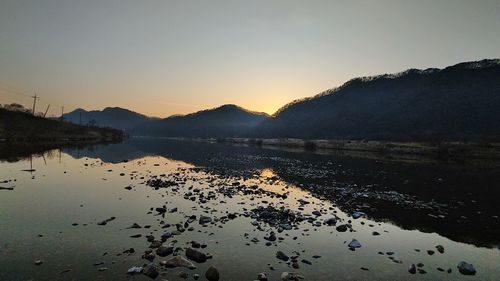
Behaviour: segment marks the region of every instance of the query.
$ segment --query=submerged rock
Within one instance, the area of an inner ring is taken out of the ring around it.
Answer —
[[[205,277],[206,277],[208,281],[218,281],[220,279],[220,275],[218,271],[214,266],[210,266],[207,271],[206,270]]]
[[[129,269],[128,268],[127,274],[132,274],[130,275],[139,274],[143,272],[143,267],[135,266],[134,266]]]
[[[474,275],[476,274],[476,270],[473,265],[464,261],[463,261],[459,263],[457,267],[460,273],[464,275]]]
[[[173,247],[169,247],[165,246],[161,245],[163,246],[158,247],[156,251],[157,255],[161,257],[164,257],[169,255],[173,253],[174,252],[174,248]]]
[[[355,211],[352,215],[353,219],[357,219],[361,217],[366,217],[366,214],[362,212],[358,211],[356,213]]]
[[[325,219],[324,223],[327,225],[334,226],[335,226],[335,225],[337,221],[335,217],[330,217],[332,218]]]
[[[348,228],[349,227],[345,224],[344,224],[337,226],[336,229],[338,232],[346,232]]]
[[[444,252],[444,247],[441,245],[437,245],[436,248],[439,253],[443,254]]]
[[[278,251],[276,254],[276,258],[277,258],[284,261],[288,261],[289,259],[289,258],[286,254],[281,251]]]
[[[303,277],[297,274],[290,272],[283,272],[280,277],[281,279],[281,281],[297,281],[301,279],[303,279]]]
[[[416,274],[416,268],[415,264],[413,264],[409,266],[408,271],[408,272],[412,274]]]
[[[213,220],[210,217],[206,216],[202,216],[204,215],[200,216],[199,220],[199,224],[206,224],[211,222]]]
[[[196,269],[196,266],[188,260],[185,258],[181,256],[176,256],[164,262],[164,265],[168,267],[184,267],[190,269]]]
[[[143,273],[144,275],[149,277],[153,279],[157,278],[159,274],[158,270],[157,270],[156,266],[152,265],[150,265],[145,269]]]
[[[260,281],[268,281],[268,277],[266,272],[262,272],[261,274],[260,272],[257,278]]]
[[[129,227],[126,229],[137,229],[142,228],[139,224],[135,223],[134,223]]]
[[[203,263],[206,262],[207,258],[207,257],[205,254],[191,248],[187,248],[186,251],[186,257],[189,259],[199,263]]]
[[[359,248],[361,247],[361,245],[359,241],[355,239],[353,239],[348,245],[348,247],[352,249]]]

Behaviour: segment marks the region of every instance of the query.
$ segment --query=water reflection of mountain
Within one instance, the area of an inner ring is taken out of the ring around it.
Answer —
[[[454,240],[474,244],[478,246],[497,247],[500,243],[500,231],[499,210],[496,203],[499,194],[500,174],[498,170],[486,170],[454,165],[423,163],[425,164],[387,162],[370,159],[308,153],[296,153],[279,150],[272,150],[255,147],[235,146],[213,143],[146,138],[133,138],[119,144],[91,146],[77,149],[64,149],[65,152],[76,158],[86,157],[99,158],[103,161],[115,163],[126,159],[131,160],[148,156],[162,156],[170,159],[183,161],[214,172],[239,176],[252,174],[257,169],[270,168],[284,181],[307,189],[318,195],[333,199],[344,211],[363,210],[375,219],[389,221],[405,229],[417,229],[427,232],[435,232]]]

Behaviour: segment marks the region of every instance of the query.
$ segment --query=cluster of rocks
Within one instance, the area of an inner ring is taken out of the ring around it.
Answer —
[[[185,210],[170,205],[166,202],[160,207],[151,207],[148,214],[164,219],[171,214],[184,215],[184,219],[173,223],[160,222],[160,228],[166,231],[157,238],[152,235],[135,234],[129,237],[136,238],[145,237],[149,245],[141,257],[150,263],[142,266],[135,266],[128,269],[128,274],[142,274],[154,279],[161,275],[169,268],[183,268],[196,271],[198,264],[208,262],[213,257],[202,250],[206,245],[191,240],[191,247],[179,247],[174,237],[193,231],[198,227],[220,227],[224,224],[239,217],[249,220],[252,225],[256,226],[256,230],[265,232],[264,240],[267,246],[279,246],[279,242],[287,238],[288,232],[280,233],[287,230],[302,229],[301,224],[309,224],[315,228],[330,227],[338,232],[355,232],[351,218],[340,219],[332,207],[328,208],[321,204],[313,205],[307,197],[296,200],[300,207],[294,208],[284,200],[291,196],[284,186],[281,192],[267,190],[256,184],[246,184],[246,179],[258,180],[262,183],[274,184],[279,182],[279,178],[274,176],[263,179],[256,173],[247,170],[236,177],[233,172],[224,174],[222,169],[215,173],[210,173],[201,168],[191,168],[167,175],[151,176],[144,184],[156,190],[165,188],[166,195],[179,196],[185,199],[199,204],[198,210],[204,211],[202,215],[185,214]],[[339,183],[328,190],[319,185],[299,185],[303,188],[325,196],[325,198],[336,198],[339,202],[346,201],[343,206],[347,206],[353,220],[361,219],[361,226],[366,222],[360,218],[366,218],[370,208],[367,204],[359,204],[361,199],[372,198],[379,200],[391,200],[405,204],[414,203],[419,209],[430,209],[443,207],[434,202],[420,202],[416,198],[391,191],[376,191],[349,184]],[[303,265],[312,265],[312,261],[300,257],[300,251],[289,251],[290,256],[281,251],[276,251],[276,258],[292,270],[299,269]],[[244,207],[243,211],[233,212],[226,211],[224,215],[211,215],[220,212],[215,205],[224,203],[237,196],[244,196],[247,200],[238,204],[251,205],[252,209]],[[458,265],[458,270],[461,274],[470,275],[476,274],[475,268],[469,263],[463,262]],[[220,280],[220,272],[212,265],[205,273],[205,278],[210,281]],[[283,272],[280,277],[283,281],[303,280],[303,277],[293,272]],[[426,274],[423,263],[409,265],[408,272],[412,274]],[[347,248],[353,251],[362,247],[361,242],[355,239],[345,241]],[[302,170],[305,174],[320,180],[327,174],[315,175],[315,168],[311,167]],[[404,263],[401,259],[397,258],[392,252],[385,252],[386,256],[395,263]],[[186,183],[190,182],[203,182],[208,188],[193,187]],[[126,229],[142,229],[152,227],[135,223]],[[263,272],[256,277],[261,281],[269,279],[267,273]],[[444,254],[444,247],[439,245],[434,248],[440,253]],[[104,225],[116,218],[112,217],[97,224]],[[187,171],[197,173],[206,172],[202,175],[189,176]],[[135,249],[127,249],[123,253],[133,254]],[[200,279],[200,274],[192,274],[195,280]],[[188,278],[189,273],[181,272],[183,278]],[[427,250],[428,255],[433,255],[435,250]],[[373,237],[381,234],[376,231],[372,231]],[[436,270],[452,272],[451,268],[446,270],[440,268]],[[260,241],[255,237],[251,241],[256,243]],[[244,234],[248,240],[252,237]],[[370,270],[365,267],[361,267],[362,270]],[[315,260],[321,256],[314,255]],[[254,200],[259,202],[254,204]]]

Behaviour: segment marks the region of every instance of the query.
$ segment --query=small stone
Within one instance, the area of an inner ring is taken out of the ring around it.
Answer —
[[[361,217],[365,217],[366,215],[365,213],[357,211],[358,212],[354,212],[352,215],[353,219],[357,219]]]
[[[129,227],[127,228],[130,229],[137,229],[142,228],[139,224],[135,223],[133,224]]]
[[[283,272],[280,277],[282,281],[300,281],[298,280],[303,278],[302,277],[294,273],[288,272]]]
[[[308,260],[304,259],[302,259],[301,262],[305,264],[312,265],[312,262]]]
[[[185,267],[191,269],[196,269],[196,267],[195,265],[185,258],[181,256],[176,256],[164,262],[164,265],[168,267]]]
[[[444,252],[444,247],[441,245],[437,245],[436,248],[439,253],[443,254]]]
[[[289,260],[289,257],[281,251],[279,251],[276,253],[276,257],[281,260],[285,261],[285,262]]]
[[[464,261],[463,261],[459,263],[457,267],[460,273],[464,275],[474,275],[476,274],[476,270],[473,265]]]
[[[329,218],[324,220],[324,223],[327,225],[332,226],[336,226],[334,225],[338,222],[337,221],[335,217],[331,217]]]
[[[268,281],[268,277],[266,272],[262,272],[261,274],[260,272],[257,278],[260,281]]]
[[[134,266],[129,269],[128,268],[127,274],[132,274],[130,275],[138,274],[143,272],[143,267]]]
[[[220,277],[218,270],[213,266],[210,266],[207,271],[206,270],[205,277],[206,277],[208,281],[217,281],[221,278]]]
[[[348,247],[352,249],[358,248],[362,247],[361,246],[360,242],[355,239],[353,239],[348,245]]]
[[[201,215],[199,219],[199,224],[203,224],[201,225],[209,223],[213,220],[210,217]]]
[[[145,269],[143,274],[153,279],[157,278],[159,274],[159,273],[156,267],[152,265],[150,266],[149,266]]]
[[[349,227],[345,224],[344,224],[337,226],[336,229],[338,232],[346,232],[348,228]]]
[[[173,253],[174,249],[173,247],[169,247],[165,246],[161,245],[163,246],[158,247],[156,251],[156,252],[158,256],[163,257],[167,256]]]
[[[187,248],[186,251],[186,257],[189,259],[199,263],[203,263],[206,262],[207,258],[207,257],[205,254],[191,248]]]
[[[416,268],[415,264],[413,264],[408,268],[408,272],[412,274],[416,274]]]

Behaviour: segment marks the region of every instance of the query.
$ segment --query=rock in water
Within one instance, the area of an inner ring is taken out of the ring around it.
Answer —
[[[474,275],[476,274],[476,270],[473,266],[473,265],[468,263],[464,261],[461,261],[457,267],[460,273],[464,275]]]
[[[142,273],[143,269],[143,267],[134,266],[129,269],[128,268],[127,274],[132,274],[130,275]]]
[[[408,272],[412,274],[416,274],[416,268],[415,264],[413,264],[409,267]]]
[[[358,211],[356,213],[355,211],[352,215],[353,219],[357,219],[361,217],[365,217],[366,215],[365,213]]]
[[[173,247],[161,246],[156,250],[157,255],[161,257],[164,257],[169,255],[173,253],[174,249]]]
[[[344,224],[337,226],[336,229],[338,232],[346,232],[348,228],[349,227],[345,224]]]
[[[276,253],[276,257],[281,260],[285,261],[285,262],[289,260],[289,257],[281,251],[279,251]]]
[[[143,273],[143,274],[153,279],[156,279],[158,277],[159,273],[156,267],[152,265],[145,269]]]
[[[444,247],[441,245],[437,245],[436,248],[437,249],[439,253],[443,254],[444,252]]]
[[[137,229],[142,228],[139,224],[135,223],[133,224],[129,227],[126,229]]]
[[[267,273],[265,272],[263,272],[259,274],[257,279],[260,281],[268,281]]]
[[[191,269],[196,269],[196,266],[188,260],[185,258],[181,256],[176,256],[170,259],[165,262],[165,266],[170,267],[185,267]]]
[[[352,249],[358,248],[362,247],[361,246],[360,242],[355,239],[353,239],[348,245],[348,247]]]
[[[201,215],[199,219],[199,224],[206,224],[211,222],[213,220],[210,217]]]
[[[208,281],[217,281],[221,278],[220,277],[218,270],[215,267],[211,266],[210,266],[207,271],[206,270],[205,277],[206,277]]]
[[[281,275],[281,280],[284,281],[299,281],[297,280],[302,279],[302,277],[294,273],[288,272],[283,272]]]
[[[337,221],[335,217],[333,217],[326,219],[324,222],[326,225],[335,226],[335,225]]]
[[[186,257],[189,259],[199,263],[203,263],[207,260],[207,256],[205,254],[191,248],[187,248],[186,251]]]

